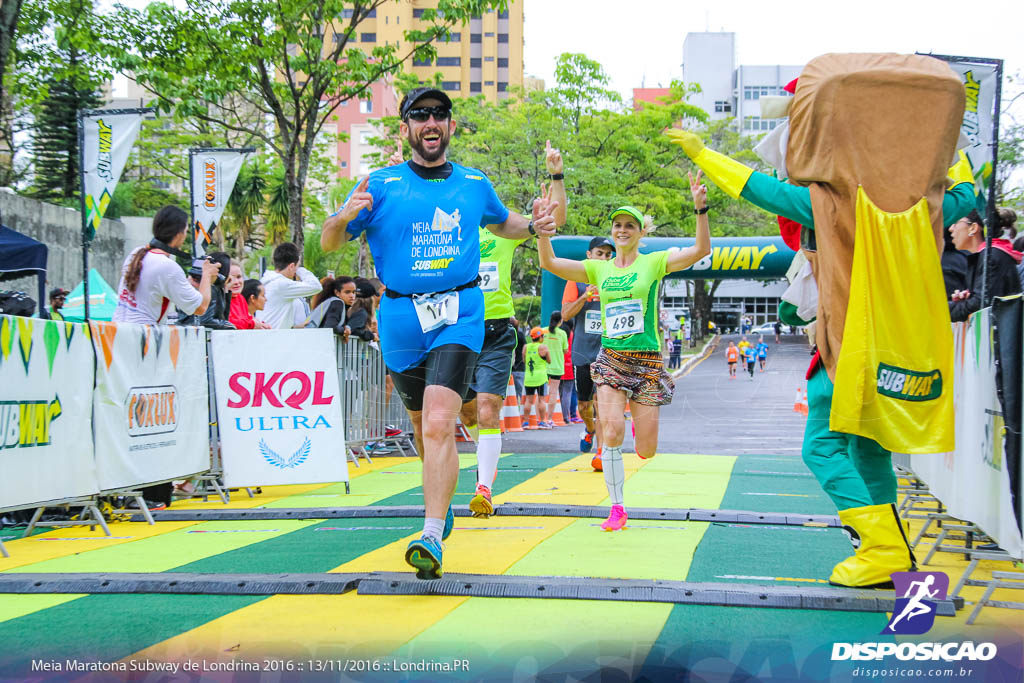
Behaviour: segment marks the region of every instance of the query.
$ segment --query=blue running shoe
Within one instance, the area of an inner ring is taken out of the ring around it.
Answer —
[[[416,575],[418,579],[425,580],[439,579],[442,575],[442,545],[435,537],[424,536],[419,539],[410,542],[406,550],[405,559],[408,564],[417,570]]]
[[[593,445],[594,433],[584,430],[580,438],[580,449],[581,453],[589,453],[592,449]]]
[[[454,526],[454,516],[452,508],[450,504],[446,514],[442,535],[442,541],[447,539],[450,535]]]

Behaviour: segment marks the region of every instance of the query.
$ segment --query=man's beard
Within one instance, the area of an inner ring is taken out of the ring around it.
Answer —
[[[433,162],[442,158],[445,154],[450,138],[445,130],[439,128],[438,133],[439,137],[437,150],[427,151],[423,143],[423,132],[421,132],[419,138],[414,141],[412,133],[407,137],[410,145],[419,155],[425,162]]]

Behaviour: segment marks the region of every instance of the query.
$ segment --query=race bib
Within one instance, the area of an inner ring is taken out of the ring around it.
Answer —
[[[413,295],[412,299],[421,328],[423,332],[428,332],[443,326],[456,323],[459,315],[459,292],[454,291],[430,295]]]
[[[499,287],[499,271],[497,262],[481,262],[479,271],[479,275],[481,280],[480,286],[480,290],[485,293],[490,293],[498,291]]]
[[[631,299],[608,304],[605,308],[605,316],[607,327],[606,337],[617,338],[644,332],[644,319],[642,301],[638,299]]]
[[[585,317],[584,326],[585,333],[592,334],[602,334],[602,326],[601,313],[599,309],[587,310]]]

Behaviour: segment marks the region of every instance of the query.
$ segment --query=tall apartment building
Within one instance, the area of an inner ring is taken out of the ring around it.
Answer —
[[[431,80],[438,71],[442,76],[441,88],[454,98],[483,95],[487,101],[494,102],[508,97],[511,86],[524,86],[523,57],[523,0],[511,0],[506,11],[490,10],[462,25],[452,28],[448,41],[436,43],[437,55],[433,60],[414,61],[405,68],[424,81]],[[338,109],[324,129],[326,133],[348,133],[349,140],[338,142],[335,156],[340,177],[353,177],[374,170],[362,157],[374,149],[367,140],[378,135],[373,120],[397,114],[397,98],[390,83],[382,81],[373,85],[372,98],[354,99]],[[423,17],[425,9],[437,8],[437,0],[404,0],[382,5],[359,23],[359,32],[353,37],[354,43],[368,53],[375,45],[397,45],[400,50],[409,46],[404,42],[404,31],[428,26]],[[353,10],[346,9],[342,18],[350,18]],[[335,24],[333,36],[342,27]]]
[[[735,117],[738,128],[744,133],[755,134],[773,129],[778,123],[777,119],[760,119],[759,98],[764,95],[788,95],[782,88],[799,75],[803,68],[799,65],[776,65],[764,66],[736,65],[736,38],[733,32],[700,32],[686,34],[683,45],[683,82],[700,84],[703,91],[689,100],[704,110],[713,120]]]

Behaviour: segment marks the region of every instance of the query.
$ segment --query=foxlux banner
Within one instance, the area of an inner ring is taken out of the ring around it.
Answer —
[[[972,165],[977,189],[981,197],[987,197],[988,187],[992,173],[993,116],[997,73],[995,64],[979,64],[967,62],[949,62],[951,69],[959,75],[963,81],[966,93],[965,111],[961,131],[969,141],[969,146],[964,150]]]
[[[225,485],[235,487],[258,485],[305,484],[349,481],[333,333],[329,330],[268,330],[255,334],[249,331],[217,331],[212,334],[212,353]]]
[[[0,508],[27,507],[33,504],[95,494],[99,490],[90,429],[93,371],[89,329],[85,324],[0,315],[0,474]]]
[[[195,149],[190,151],[190,159],[191,197],[194,233],[195,256],[203,256],[225,209],[240,170],[244,162],[246,150],[217,150]]]
[[[992,309],[986,308],[973,315],[966,323],[954,323],[954,390],[956,449],[950,453],[910,456],[910,469],[929,486],[930,491],[948,508],[949,514],[976,524],[998,542],[999,546],[1016,558],[1024,556],[1021,531],[1017,525],[1012,501],[1009,470],[1004,445],[1005,422],[996,389],[996,366],[993,346]]]
[[[94,397],[94,420],[97,468],[101,490],[112,490],[178,479],[209,470],[209,418],[205,330],[201,328],[100,322],[93,321],[92,328],[96,352],[96,387]]]
[[[131,110],[96,110],[80,112],[80,126],[82,130],[82,179],[85,211],[83,219],[83,230],[87,242],[93,238],[110,203],[115,189],[139,131],[144,115],[152,110],[146,109]]]

